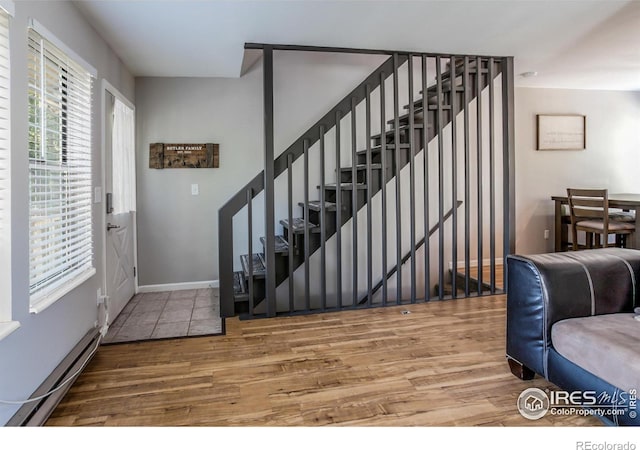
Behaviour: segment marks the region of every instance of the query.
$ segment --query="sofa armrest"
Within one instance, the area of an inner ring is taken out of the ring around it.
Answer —
[[[563,319],[621,312],[632,312],[639,294],[638,285],[640,281],[640,250],[605,248],[575,252],[555,253],[527,256],[511,255],[507,256],[507,355],[540,375],[547,376],[547,353],[551,345],[551,328],[554,323]]]

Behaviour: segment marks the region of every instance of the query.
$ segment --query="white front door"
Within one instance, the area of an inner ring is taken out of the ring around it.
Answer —
[[[114,122],[116,98],[106,89],[105,94],[105,149],[106,235],[105,250],[106,254],[105,283],[106,294],[108,298],[109,324],[111,324],[134,295],[136,287],[135,258],[134,254],[135,242],[135,211],[122,210],[122,205],[116,204],[121,196],[117,194],[118,189],[122,189],[123,177],[117,172],[123,170],[123,164],[118,164],[115,158],[121,158],[121,150],[114,147],[122,144],[122,136],[118,136],[119,126],[114,131]],[[130,150],[133,151],[133,143],[131,143]]]

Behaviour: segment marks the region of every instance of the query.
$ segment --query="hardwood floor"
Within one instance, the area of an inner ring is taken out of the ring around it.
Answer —
[[[516,408],[516,398],[526,387],[555,388],[540,377],[526,383],[511,375],[505,357],[505,296],[493,296],[368,310],[249,321],[227,320],[226,336],[182,339],[103,346],[48,420],[47,425],[168,426],[188,425],[215,426],[304,426],[327,425],[358,426],[498,426],[601,425],[596,418],[547,416],[535,422],[522,418]]]

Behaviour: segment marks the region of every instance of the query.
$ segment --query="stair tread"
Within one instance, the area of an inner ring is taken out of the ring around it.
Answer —
[[[357,165],[356,166],[356,170],[366,170],[368,165],[364,164],[359,164]],[[372,163],[371,165],[371,169],[381,169],[382,165],[378,163]],[[352,167],[341,167],[341,171],[344,172],[350,172],[352,171]],[[366,155],[366,151],[365,149],[365,153]]]
[[[416,123],[421,123],[423,119],[423,109],[420,105],[420,107],[416,107],[414,110],[414,119],[418,122]],[[407,114],[400,115],[398,119],[400,123],[401,122],[409,119],[410,114],[409,113],[405,113]],[[395,121],[395,119],[391,119],[387,121],[388,126],[389,125],[394,125]]]
[[[291,229],[292,233],[303,233],[305,229],[305,223],[308,223],[307,228],[311,231],[319,231],[320,227],[319,225],[310,222],[306,222],[303,218],[293,218],[293,225]],[[286,228],[289,229],[288,219],[283,219],[279,221],[281,225]]]
[[[428,110],[437,110],[437,93],[433,91],[435,91],[435,85],[433,85],[428,88],[429,93],[434,95],[427,95],[428,101]],[[414,100],[414,107],[421,112],[423,103],[423,96]],[[465,87],[462,85],[456,85],[455,91],[461,93],[465,91]],[[448,87],[448,86],[444,86],[442,91],[443,95],[452,91]],[[451,109],[451,105],[442,105],[442,108],[445,110]],[[405,105],[403,108],[408,111],[409,105]],[[420,96],[424,92],[420,89]],[[409,116],[408,115],[402,116],[404,117]]]
[[[287,240],[281,235],[276,235],[275,238],[275,253],[278,254],[288,254],[289,245],[288,244]],[[266,237],[261,237],[260,240],[264,247],[265,245],[266,247]]]
[[[414,102],[414,108],[418,109],[419,108],[421,112],[422,110],[422,99],[419,99]],[[428,106],[428,110],[433,111],[437,110],[439,105],[435,104],[429,104]],[[449,110],[451,109],[451,105],[441,105],[441,109],[444,110]],[[405,105],[403,108],[407,111],[409,109],[409,105]]]
[[[458,92],[464,92],[465,88],[463,85],[456,85],[455,89],[457,93]],[[442,87],[442,92],[447,93],[451,91],[451,90],[448,85],[448,81],[447,84]],[[437,86],[434,84],[428,87],[428,92],[432,92],[435,93],[436,87]],[[418,93],[422,95],[423,91],[422,88]],[[460,74],[457,75],[460,76]]]
[[[319,200],[313,200],[308,202],[309,209],[312,211],[321,211],[321,201]],[[325,201],[325,211],[335,211],[336,207],[335,203]],[[298,204],[299,206],[304,208],[304,202],[299,202]]]
[[[340,183],[340,189],[347,190],[353,190],[354,183]],[[336,190],[338,188],[336,183],[328,183],[330,184],[325,184],[325,189],[329,189]],[[367,189],[367,185],[362,183],[356,183],[356,189],[358,189],[362,190]],[[320,186],[318,186],[319,190]]]
[[[380,152],[382,147],[380,145],[376,145],[371,148],[372,153],[376,153]],[[392,143],[387,143],[385,146],[387,150],[395,150],[396,146],[396,144]],[[410,145],[407,143],[401,143],[400,146],[401,149],[409,149]],[[365,150],[361,150],[357,152],[357,155],[366,155],[367,151],[366,148]]]
[[[423,119],[423,111],[422,102],[419,98],[414,105],[414,120],[416,121],[415,125],[422,125]],[[406,122],[409,118],[411,114],[407,113],[402,115],[398,117],[399,122]],[[437,111],[437,104],[428,104],[428,111]],[[452,106],[448,105],[442,105],[442,110],[450,110]],[[387,125],[394,125],[396,119],[391,119],[387,121]],[[403,109],[408,110],[408,105],[405,105]],[[432,124],[427,124],[427,127],[430,128]],[[402,126],[407,126],[406,123],[402,123]]]
[[[241,300],[245,300],[248,296],[245,278],[243,271],[235,271],[234,274],[234,299],[237,301]]]
[[[410,128],[408,124],[402,124],[398,130],[401,132],[408,130]],[[385,135],[388,136],[394,136],[396,131],[395,129],[393,129],[385,131]],[[420,122],[414,124],[414,130],[421,129],[423,128],[423,124],[424,123]],[[371,135],[371,139],[379,139],[383,136],[381,134]],[[430,128],[433,126],[429,123],[426,127]],[[387,144],[387,147],[389,147],[389,144]]]
[[[264,257],[262,253],[256,254],[254,253],[252,258],[253,264],[253,276],[259,278],[265,276],[266,272],[266,268],[264,260]],[[245,276],[245,277],[249,277],[249,255],[241,255],[241,262]]]

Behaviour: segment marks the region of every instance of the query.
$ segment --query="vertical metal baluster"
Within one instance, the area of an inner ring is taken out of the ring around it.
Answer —
[[[416,253],[415,206],[415,166],[414,162],[415,154],[415,139],[414,135],[415,127],[415,108],[413,96],[414,83],[413,74],[413,54],[408,55],[408,77],[409,111],[409,155],[410,185],[409,189],[410,193],[410,235],[411,245],[410,250],[411,260],[410,264],[411,286],[411,303],[415,303],[416,299]]]
[[[470,214],[470,203],[471,199],[470,188],[470,127],[469,108],[471,99],[470,95],[471,87],[469,76],[469,58],[465,56],[463,65],[464,105],[464,158],[465,194],[464,198],[465,206],[465,251],[465,276],[464,289],[466,298],[470,296],[470,224],[471,219]]]
[[[248,234],[248,284],[249,306],[249,315],[254,316],[254,282],[253,250],[252,209],[252,201],[253,197],[251,188],[249,188],[246,193],[247,201],[247,210],[248,224],[247,228]]]
[[[234,269],[234,249],[233,242],[234,238],[233,221],[233,215],[228,215],[223,208],[218,211],[219,272],[220,284],[219,292],[220,300],[220,313],[222,318],[232,317],[236,315],[235,304],[235,297],[234,280],[235,276]],[[242,273],[244,277],[244,269]]]
[[[372,267],[373,252],[372,229],[372,171],[371,167],[372,163],[371,144],[371,109],[370,100],[371,90],[368,84],[365,87],[365,99],[366,115],[365,119],[366,125],[366,184],[367,206],[367,287],[368,285],[367,302],[368,307],[372,305],[373,276]]]
[[[476,89],[477,123],[477,203],[478,226],[477,234],[478,244],[477,242],[478,253],[477,257],[478,271],[477,277],[478,283],[478,295],[482,295],[483,287],[483,221],[483,207],[482,152],[482,102],[481,98],[482,94],[482,61],[479,56],[476,60]]]
[[[382,304],[386,307],[387,301],[387,193],[386,189],[387,181],[386,139],[382,139],[380,149],[381,153],[382,193],[381,191],[382,211],[382,290]],[[386,130],[386,118],[385,109],[386,105],[385,92],[385,84],[386,76],[382,71],[380,83],[380,113],[381,117],[380,128],[380,132],[384,137]]]
[[[402,251],[401,238],[402,234],[401,221],[401,197],[400,174],[401,163],[400,156],[401,150],[399,124],[399,103],[398,68],[398,54],[394,53],[393,57],[394,69],[394,80],[393,84],[394,96],[394,128],[395,164],[394,171],[396,182],[396,261],[397,267],[396,274],[397,294],[396,303],[401,305],[402,297]],[[386,135],[384,132],[381,136],[382,141],[386,139]]]
[[[288,228],[287,232],[288,242],[288,275],[289,297],[289,312],[294,312],[294,297],[295,293],[294,276],[295,269],[294,258],[294,247],[295,245],[293,229],[293,186],[293,154],[289,153],[287,156],[287,169],[288,191]]]
[[[493,83],[494,75],[494,59],[489,57],[488,64],[489,102],[489,143],[490,147],[489,151],[490,189],[490,244],[490,290],[493,295],[496,291],[496,265],[495,260],[496,256],[495,239],[495,154],[494,135],[495,131],[494,126],[494,87]]]
[[[268,45],[263,48],[263,89],[265,146],[264,153],[265,166],[264,175],[265,221],[266,244],[265,249],[266,275],[265,285],[266,309],[267,317],[274,317],[276,312],[275,244],[275,226],[274,222],[275,210],[275,188],[274,181],[275,177],[274,156],[274,115],[273,82],[273,47]]]
[[[457,139],[456,116],[458,112],[458,104],[456,80],[456,59],[452,56],[450,59],[450,98],[451,110],[452,164],[452,244],[452,263],[453,267],[452,278],[452,297],[456,299],[457,295],[458,251],[458,241],[457,234],[458,222],[457,209],[458,205],[457,200],[457,170],[458,166],[457,159]]]
[[[439,290],[438,295],[441,300],[444,296],[444,204],[444,157],[443,135],[442,102],[442,88],[441,65],[441,57],[436,55],[436,96],[437,100],[436,119],[436,127],[438,138],[438,181],[439,185],[438,206],[438,223],[439,227],[438,231],[439,239]]]
[[[351,126],[352,152],[351,156],[352,160],[351,177],[353,185],[352,196],[352,241],[353,245],[352,252],[352,272],[353,280],[352,284],[353,294],[353,306],[358,305],[358,240],[357,236],[358,224],[357,216],[358,212],[357,191],[356,187],[357,179],[357,150],[356,119],[356,98],[351,98]]]
[[[324,141],[325,135],[325,128],[323,124],[320,127],[319,147],[320,155],[320,198],[321,208],[320,212],[321,240],[321,268],[321,308],[324,312],[326,308],[326,250],[325,246],[326,240],[326,231],[325,180],[325,145]]]
[[[515,252],[515,228],[516,224],[515,209],[515,141],[514,128],[515,124],[514,111],[514,74],[513,57],[502,58],[501,64],[502,84],[502,112],[503,154],[502,158],[503,172],[503,258]],[[503,270],[503,289],[506,293],[508,286],[507,271]]]
[[[427,56],[422,54],[422,87],[423,131],[423,140],[422,144],[423,148],[424,166],[424,232],[424,254],[425,288],[425,300],[429,302],[431,293],[430,268],[430,210],[429,212],[430,204],[428,154],[429,131],[428,126],[428,93]]]
[[[309,159],[308,155],[309,151],[309,143],[306,138],[303,142],[303,153],[304,175],[304,251],[305,253],[304,258],[305,270],[304,268],[305,282],[305,308],[307,312],[311,309],[310,302],[310,270],[309,266],[310,246],[310,234],[309,207]]]
[[[341,237],[342,215],[341,182],[339,176],[336,176],[336,250],[337,248],[336,256],[336,308],[341,310],[342,306],[342,241]],[[336,123],[335,127],[336,131],[336,146],[335,150],[336,156],[336,173],[338,173],[341,164],[340,151],[340,123],[342,115],[341,111],[336,111]]]

